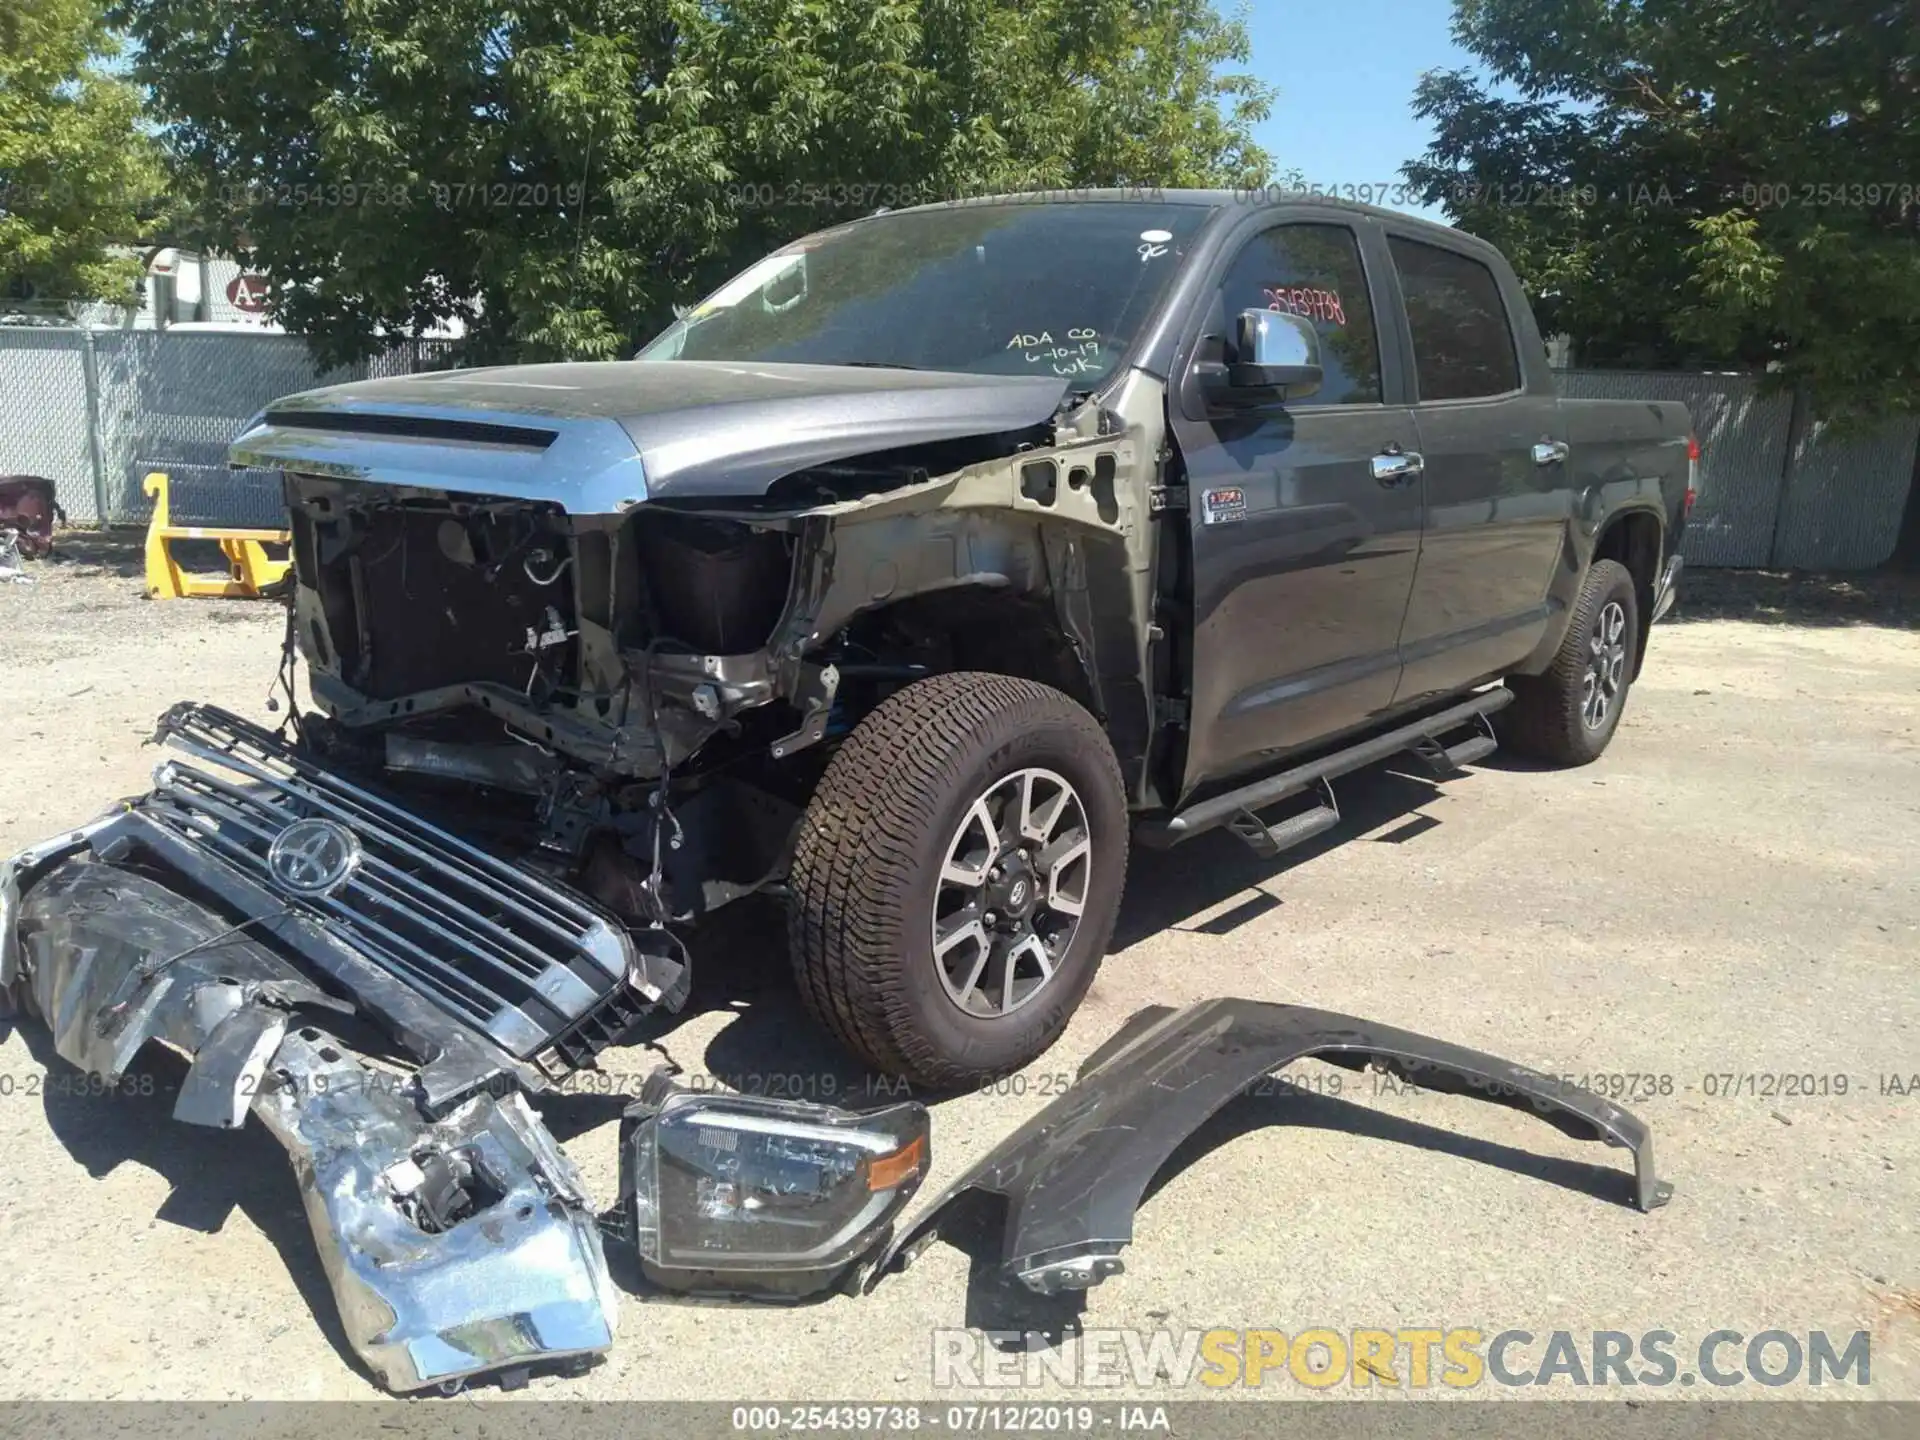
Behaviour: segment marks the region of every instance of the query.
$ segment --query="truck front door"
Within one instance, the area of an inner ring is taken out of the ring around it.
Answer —
[[[1382,367],[1397,363],[1397,349],[1382,344],[1380,318],[1389,314],[1384,241],[1372,224],[1332,211],[1333,219],[1273,224],[1228,248],[1206,293],[1170,410],[1188,484],[1193,569],[1192,688],[1184,791],[1268,764],[1285,752],[1366,723],[1390,706],[1399,676],[1398,637],[1416,567],[1423,502],[1418,470],[1410,466],[1377,480],[1372,458],[1402,455],[1417,448],[1409,407],[1385,403],[1398,384]],[[1321,338],[1326,378],[1319,393],[1242,414],[1210,413],[1192,366],[1226,359],[1235,317],[1246,309],[1278,309],[1311,318]]]

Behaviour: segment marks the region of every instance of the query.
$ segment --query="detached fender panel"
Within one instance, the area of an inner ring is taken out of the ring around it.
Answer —
[[[1633,1202],[1645,1212],[1666,1203],[1672,1190],[1656,1176],[1650,1131],[1641,1120],[1603,1098],[1535,1070],[1446,1042],[1348,1015],[1275,1003],[1223,997],[1176,1010],[1158,1006],[1138,1013],[1084,1064],[1077,1083],[950,1186],[897,1241],[874,1272],[876,1278],[905,1263],[935,1237],[953,1201],[982,1192],[1006,1201],[1002,1261],[1005,1272],[1039,1294],[1087,1288],[1124,1268],[1119,1253],[1132,1239],[1134,1215],[1147,1186],[1184,1140],[1220,1108],[1262,1077],[1309,1056],[1350,1069],[1384,1068],[1423,1088],[1468,1095],[1534,1113],[1570,1136],[1629,1148],[1635,1159]]]

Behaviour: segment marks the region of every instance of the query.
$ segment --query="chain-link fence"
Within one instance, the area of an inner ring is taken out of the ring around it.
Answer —
[[[95,430],[91,361],[82,332],[69,328],[0,328],[0,474],[28,474],[54,480],[57,501],[72,520],[85,522],[103,519],[96,483]]]
[[[1871,569],[1888,561],[1897,544],[1908,493],[1915,474],[1916,449],[1920,446],[1920,419],[1909,418],[1887,423],[1867,435],[1837,441],[1820,424],[1810,423],[1802,407],[1786,471],[1770,562],[1783,568],[1842,571]]]
[[[195,333],[40,327],[0,327],[0,474],[25,473],[52,478],[63,510],[76,522],[144,523],[150,507],[140,482],[153,469],[170,474],[172,513],[183,524],[273,527],[284,524],[278,479],[269,472],[228,470],[226,449],[245,422],[274,399],[317,386],[433,368],[444,362],[449,341],[408,341],[369,362],[324,372],[312,363],[302,338],[275,334]]]
[[[1770,555],[1789,447],[1789,435],[1794,407],[1791,395],[1759,396],[1757,378],[1741,375],[1585,370],[1560,372],[1560,389],[1568,398],[1677,401],[1687,406],[1703,450],[1698,499],[1684,542],[1688,563],[1697,566],[1765,565]]]
[[[302,338],[282,335],[0,327],[0,474],[25,473],[52,478],[61,504],[75,522],[142,523],[149,510],[139,482],[152,469],[171,474],[174,513],[183,523],[271,526],[282,524],[278,481],[269,473],[228,470],[226,448],[245,421],[275,398],[315,386],[439,367],[447,360],[448,341],[409,341],[369,363],[324,373],[313,367]],[[1893,421],[1867,436],[1835,441],[1790,395],[1762,395],[1756,376],[1570,369],[1559,373],[1563,393],[1574,398],[1680,401],[1688,406],[1704,448],[1699,500],[1683,546],[1695,566],[1783,566],[1812,569],[1866,569],[1886,561],[1896,541],[1920,438],[1920,420]]]

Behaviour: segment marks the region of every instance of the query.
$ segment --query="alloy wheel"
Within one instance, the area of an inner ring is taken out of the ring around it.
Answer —
[[[1590,730],[1603,729],[1618,704],[1625,681],[1626,641],[1626,617],[1623,605],[1615,599],[1604,604],[1589,635],[1589,659],[1583,678],[1581,711],[1584,724]]]
[[[1077,933],[1088,897],[1092,869],[1091,836],[1084,804],[1071,783],[1054,771],[1028,767],[994,782],[972,802],[948,843],[936,887],[932,931],[934,961],[946,994],[961,1010],[976,1017],[999,1018],[1027,1005],[1051,983]]]

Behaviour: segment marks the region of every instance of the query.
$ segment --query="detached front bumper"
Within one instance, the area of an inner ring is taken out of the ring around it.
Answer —
[[[341,1053],[316,1031],[289,1034],[271,1062],[272,1079],[252,1108],[293,1159],[311,1225],[350,1341],[378,1380],[392,1390],[456,1389],[471,1378],[493,1375],[515,1384],[518,1371],[587,1362],[613,1344],[617,1304],[595,1215],[574,1167],[519,1094],[474,1098],[442,1122],[426,1124],[400,1085]],[[466,1192],[464,1200],[448,1194],[449,1185]]]
[[[592,1205],[575,1170],[519,1093],[472,1095],[438,1118],[428,1112],[419,1074],[364,1065],[308,1017],[352,1008],[322,991],[281,956],[225,928],[222,920],[143,874],[76,852],[111,829],[111,821],[0,866],[0,935],[7,937],[3,992],[47,1018],[58,1054],[92,1075],[116,1084],[149,1040],[157,1040],[193,1061],[176,1100],[175,1119],[214,1128],[239,1128],[250,1109],[289,1152],[347,1338],[374,1377],[391,1390],[455,1389],[471,1379],[581,1364],[612,1346],[617,1308]]]
[[[38,1012],[63,1060],[112,1085],[152,1040],[192,1061],[173,1108],[179,1122],[234,1130],[253,1112],[288,1151],[349,1342],[382,1385],[403,1392],[583,1365],[612,1345],[617,1307],[593,1205],[572,1165],[519,1092],[548,1086],[573,1056],[590,1055],[622,1016],[645,1007],[660,978],[574,896],[428,828],[370,795],[298,763],[261,733],[200,710],[178,717],[206,771],[167,761],[152,794],[0,864],[0,1007]],[[276,892],[258,857],[275,830],[309,805],[355,826],[368,855],[354,888],[310,902]],[[384,1031],[416,1064],[364,1062],[341,1040],[345,1016]],[[529,1037],[494,1021],[524,1013],[548,1027]],[[485,879],[496,909],[457,912]],[[446,931],[434,946],[420,916]],[[549,981],[563,961],[570,990]],[[245,771],[239,784],[213,770]]]

